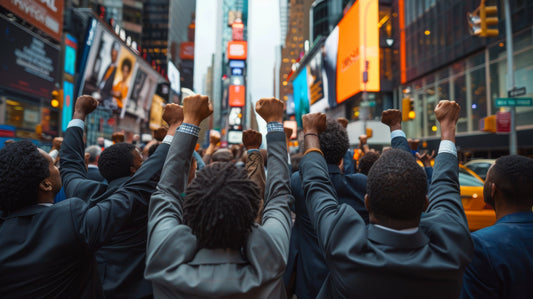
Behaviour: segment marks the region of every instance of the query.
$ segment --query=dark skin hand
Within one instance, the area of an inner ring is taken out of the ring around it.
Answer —
[[[174,135],[177,128],[182,124],[184,116],[183,111],[183,107],[177,104],[175,104],[171,103],[166,105],[163,112],[163,117],[162,115],[163,120],[169,124],[169,127],[166,133],[168,135],[174,136],[172,135]]]
[[[183,99],[183,110],[184,118],[183,122],[194,125],[199,126],[202,121],[206,118],[213,113],[213,107],[207,96],[199,95],[193,95]]]
[[[74,110],[73,119],[76,119],[85,120],[85,117],[90,113],[95,110],[98,104],[98,101],[92,97],[87,95],[83,95],[79,97],[78,97],[76,101]]]
[[[402,118],[401,111],[396,109],[389,109],[384,111],[383,110],[382,115],[381,122],[390,127],[390,131],[392,132],[395,130],[401,130],[401,126]]]
[[[460,113],[460,108],[459,104],[454,101],[443,100],[438,103],[434,111],[437,119],[439,121],[441,128],[441,140],[449,140],[455,143],[455,134],[456,124],[458,120]]]
[[[326,130],[327,125],[326,124],[326,115],[323,113],[311,113],[303,116],[302,120],[304,135],[309,133],[318,135],[311,135],[306,135],[304,139],[304,150],[307,150],[311,148],[320,148],[319,134]]]
[[[244,145],[248,150],[253,149],[259,149],[262,143],[262,134],[254,130],[247,130],[243,131],[243,143]]]
[[[261,98],[256,104],[256,111],[267,123],[272,122],[283,122],[284,106],[284,102],[279,100],[275,98]]]

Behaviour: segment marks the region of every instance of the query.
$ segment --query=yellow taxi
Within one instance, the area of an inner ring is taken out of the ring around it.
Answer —
[[[483,189],[484,181],[475,173],[463,165],[460,165],[459,172],[460,194],[463,206],[470,230],[473,231],[492,225],[496,222],[495,210],[491,207],[484,202],[483,193]]]

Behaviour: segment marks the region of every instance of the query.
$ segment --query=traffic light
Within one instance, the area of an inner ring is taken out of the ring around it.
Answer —
[[[472,13],[467,13],[467,19],[469,23],[470,34],[482,37],[494,37],[498,36],[499,32],[498,28],[488,28],[491,26],[498,25],[499,20],[497,14],[498,10],[497,6],[485,6],[485,0],[482,0],[480,6]]]
[[[51,92],[52,100],[51,98],[50,105],[54,108],[61,108],[63,99],[62,94],[63,94],[62,90],[60,90],[56,89]]]
[[[403,99],[402,100],[402,121],[408,121],[414,119],[416,116],[416,114],[414,110],[414,100],[413,100],[409,98],[405,98]]]
[[[485,1],[482,1],[480,7],[480,14],[479,12],[481,23],[481,35],[479,36],[486,37],[497,37],[499,34],[499,29],[489,28],[489,26],[498,25],[499,20],[497,14],[498,10],[497,6],[485,6]]]

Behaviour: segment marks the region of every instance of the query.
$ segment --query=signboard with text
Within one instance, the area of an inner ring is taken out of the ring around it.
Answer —
[[[495,106],[498,107],[512,107],[529,106],[533,106],[533,98],[497,98],[495,102]]]
[[[247,56],[247,42],[245,41],[230,41],[229,43],[228,41],[228,46],[227,51],[228,59],[233,60],[246,60]]]
[[[42,0],[38,1],[32,0],[0,0],[0,5],[44,32],[48,34],[57,41],[61,40],[62,29],[63,25],[63,18],[64,0]]]

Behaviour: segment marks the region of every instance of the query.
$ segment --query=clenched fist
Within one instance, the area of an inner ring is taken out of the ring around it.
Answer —
[[[323,113],[308,113],[310,114],[305,114],[302,118],[302,124],[304,132],[304,134],[311,133],[319,134],[326,130],[327,125],[326,124],[326,115]]]
[[[194,96],[189,96],[183,99],[183,110],[184,118],[183,122],[198,126],[206,118],[213,113],[213,107],[207,96],[199,95],[192,95]]]
[[[243,143],[244,145],[248,150],[253,149],[257,149],[261,146],[262,142],[262,134],[254,130],[246,130],[244,131],[243,132]]]
[[[166,105],[163,112],[162,119],[170,126],[180,126],[183,121],[184,116],[183,111],[183,107],[177,104],[171,103]]]
[[[284,106],[285,106],[284,102],[275,98],[261,98],[256,104],[256,111],[267,123],[272,122],[283,122]]]

